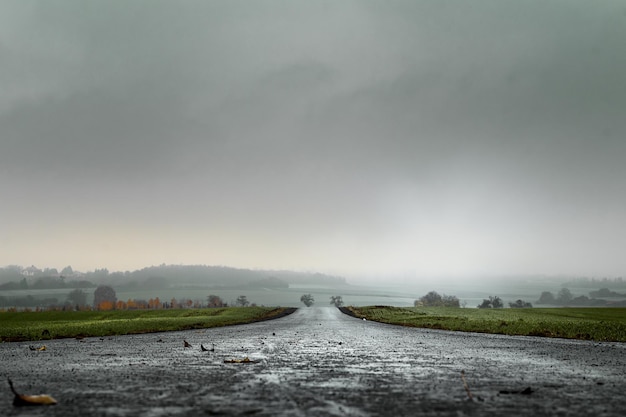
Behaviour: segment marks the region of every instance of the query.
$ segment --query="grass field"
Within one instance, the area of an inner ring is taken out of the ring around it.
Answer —
[[[264,307],[227,307],[229,308],[154,310],[61,312],[56,311],[38,312],[0,312],[0,342],[17,341],[31,341],[58,338],[119,335],[215,327],[247,323],[276,317],[285,313],[286,308]]]
[[[515,335],[553,337],[602,341],[626,342],[626,308],[540,308],[518,309],[476,309],[433,307],[408,307],[369,306],[365,307],[347,307],[357,317],[385,323],[416,327],[472,332]]]

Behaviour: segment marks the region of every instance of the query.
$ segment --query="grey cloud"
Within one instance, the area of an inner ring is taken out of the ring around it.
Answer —
[[[355,246],[348,263],[358,263],[356,253],[372,255],[376,249],[407,267],[414,251],[428,250],[425,235],[444,230],[431,251],[435,259],[446,259],[445,244],[471,253],[468,235],[485,230],[483,255],[514,240],[515,253],[528,249],[529,258],[539,259],[530,248],[543,238],[558,245],[573,227],[587,237],[596,233],[616,245],[622,242],[605,225],[623,222],[624,182],[626,83],[626,15],[620,2],[589,3],[565,1],[506,4],[495,1],[465,2],[160,2],[75,2],[8,2],[0,6],[0,53],[7,64],[0,73],[0,126],[0,187],[30,203],[28,189],[55,201],[81,196],[77,205],[108,220],[110,211],[125,216],[156,224],[170,216],[183,232],[200,228],[208,216],[224,225],[221,233],[245,237],[248,230],[251,241],[296,241],[304,235],[324,248],[324,236],[330,236],[328,247]],[[124,201],[129,210],[119,208],[111,201]],[[506,253],[512,267],[517,257]]]

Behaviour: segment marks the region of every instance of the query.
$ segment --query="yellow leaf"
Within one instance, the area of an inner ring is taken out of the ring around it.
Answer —
[[[17,393],[14,388],[12,381],[9,378],[8,381],[10,388],[14,395],[13,406],[24,406],[47,405],[54,405],[58,403],[54,398],[49,395],[45,394],[37,395],[25,395]]]

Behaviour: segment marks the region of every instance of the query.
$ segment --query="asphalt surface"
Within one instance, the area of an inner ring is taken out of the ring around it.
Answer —
[[[433,416],[437,415],[464,416],[498,415],[525,416],[557,415],[570,416],[626,416],[625,344],[462,333],[390,326],[345,316],[335,308],[303,308],[284,318],[246,325],[191,331],[99,338],[53,340],[40,343],[0,343],[1,378],[11,377],[17,390],[25,394],[50,394],[59,402],[56,406],[14,407],[8,384],[0,392],[0,416],[202,416],[225,415],[260,416]],[[241,360],[250,358],[248,363],[224,363],[230,360]],[[46,351],[33,351],[28,346],[37,347],[46,346]],[[185,339],[192,347],[184,347]],[[201,344],[210,351],[201,351]]]

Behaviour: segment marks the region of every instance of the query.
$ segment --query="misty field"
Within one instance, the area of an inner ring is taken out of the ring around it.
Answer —
[[[188,309],[107,311],[83,311],[5,312],[0,312],[0,342],[15,341],[30,341],[54,338],[61,338],[106,336],[206,328],[248,323],[275,317],[284,313],[286,308],[254,307],[230,307],[226,308]]]
[[[434,307],[411,307],[369,306],[365,307],[347,307],[357,317],[384,323],[416,327],[471,332],[527,336],[555,337],[573,339],[626,342],[626,308],[540,308],[518,309],[477,309]]]

